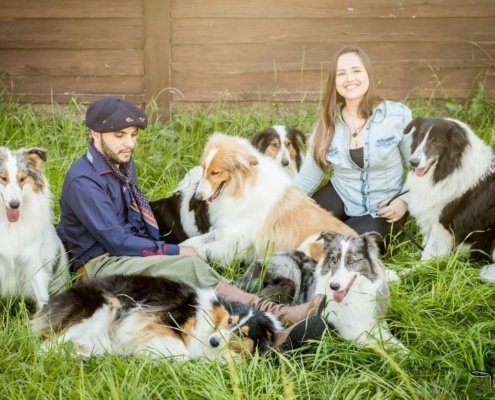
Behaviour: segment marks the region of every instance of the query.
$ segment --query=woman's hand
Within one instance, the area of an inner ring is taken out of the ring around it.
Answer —
[[[382,202],[379,206],[378,216],[384,219],[389,223],[397,222],[399,220],[404,216],[407,211],[407,204],[401,198],[397,198],[392,200],[389,205],[385,205],[387,201]]]

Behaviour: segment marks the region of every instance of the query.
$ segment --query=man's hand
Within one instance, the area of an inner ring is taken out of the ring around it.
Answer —
[[[181,246],[183,245],[179,246],[180,252],[179,250],[179,255],[192,256],[199,257],[199,255],[195,248],[194,248],[190,246]]]

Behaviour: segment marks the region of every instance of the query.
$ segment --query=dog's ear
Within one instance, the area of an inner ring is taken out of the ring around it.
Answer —
[[[309,245],[309,255],[313,260],[317,261],[322,257],[323,253],[324,246],[322,241],[315,241]]]
[[[288,130],[289,134],[293,135],[293,136],[298,144],[301,145],[305,145],[306,141],[306,137],[304,133],[300,130],[295,128],[291,128]]]
[[[262,131],[255,134],[256,135],[252,137],[251,142],[251,143],[255,148],[260,149],[261,147],[261,143],[263,140],[265,136],[270,130],[271,128],[270,129],[266,129]]]
[[[362,234],[363,239],[365,239],[368,249],[371,252],[378,255],[380,252],[379,248],[384,246],[384,239],[382,235],[377,232],[373,231]]]
[[[335,239],[338,234],[334,232],[330,231],[322,231],[317,239],[317,241],[322,240],[323,240],[325,244],[329,243]]]
[[[38,148],[29,148],[23,150],[24,155],[31,161],[36,168],[41,169],[44,163],[47,159],[47,153],[44,149]]]
[[[404,134],[414,134],[415,130],[419,130],[420,126],[423,124],[424,120],[423,118],[418,117],[416,118],[415,118],[411,121],[408,124],[405,128],[404,130]]]

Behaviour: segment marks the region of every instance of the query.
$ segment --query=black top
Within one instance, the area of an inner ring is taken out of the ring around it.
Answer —
[[[364,164],[364,155],[363,146],[359,148],[353,149],[349,149],[350,156],[352,160],[358,167],[363,168]]]

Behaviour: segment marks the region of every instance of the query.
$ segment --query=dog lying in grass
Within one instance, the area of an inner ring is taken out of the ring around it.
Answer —
[[[257,291],[261,295],[275,300],[280,299],[292,301],[298,304],[306,301],[319,293],[327,295],[327,303],[322,315],[330,326],[344,338],[366,346],[380,341],[402,350],[406,349],[390,332],[384,318],[387,313],[390,293],[384,268],[379,255],[378,242],[382,239],[376,233],[369,233],[356,236],[349,236],[325,231],[310,248],[311,258],[298,251],[275,253],[264,271],[261,262],[256,262],[251,265],[238,284],[246,290]]]

